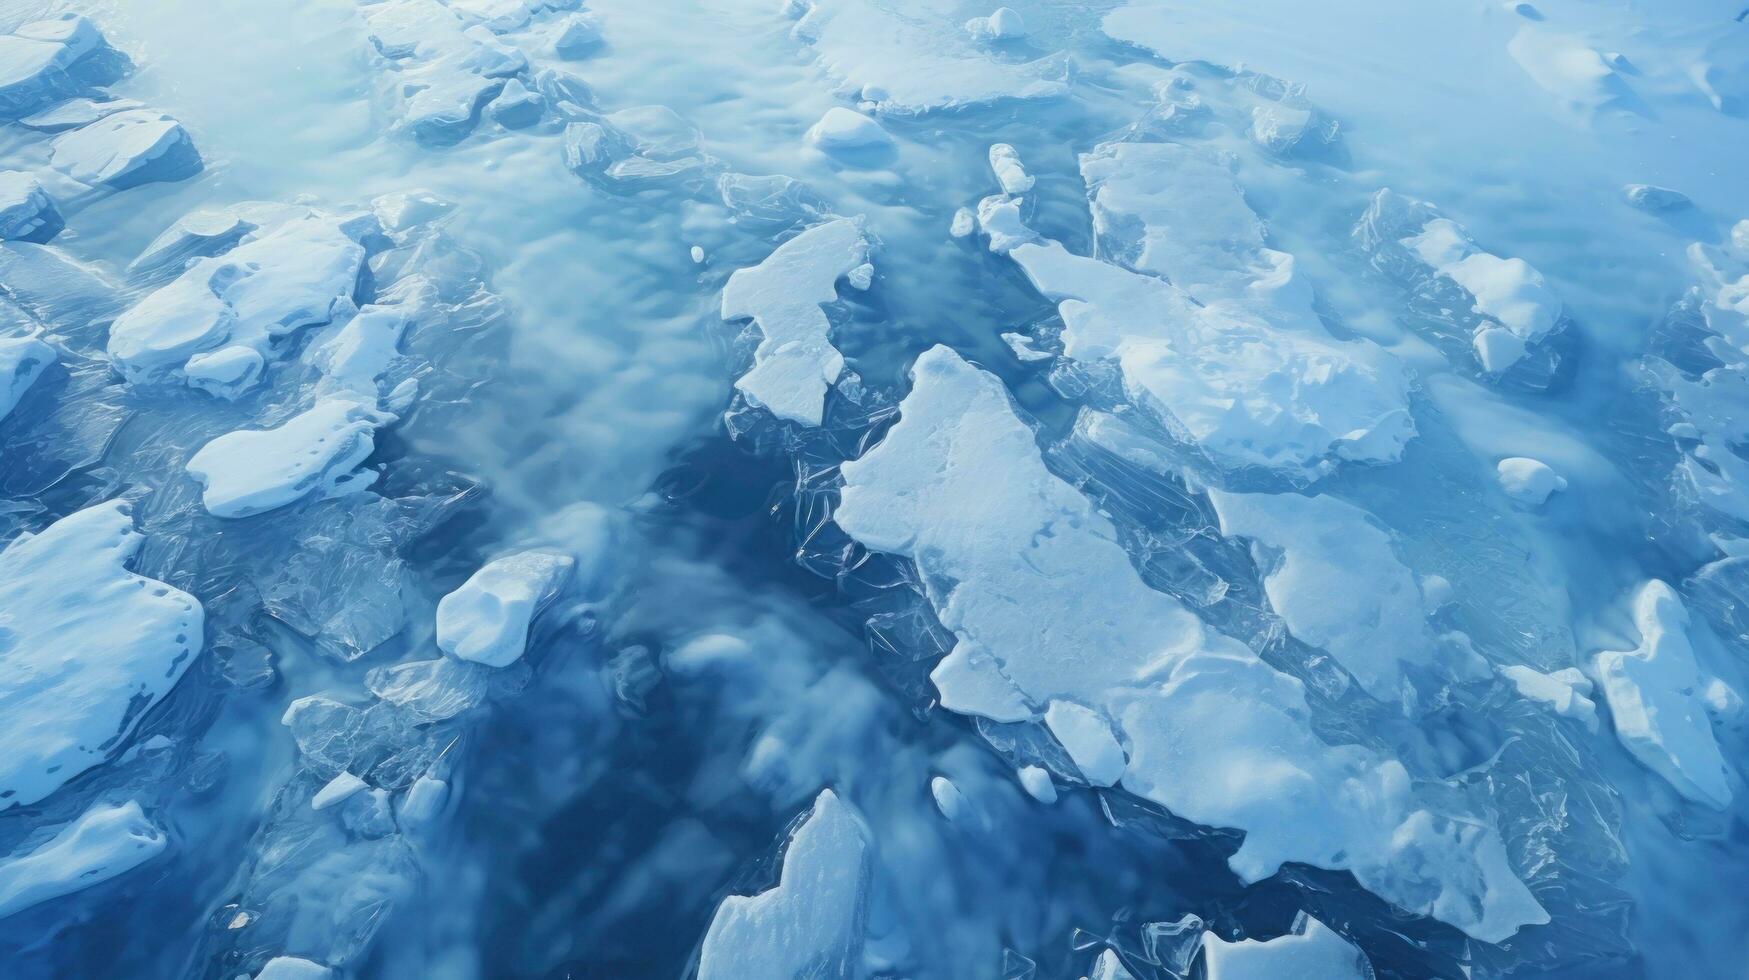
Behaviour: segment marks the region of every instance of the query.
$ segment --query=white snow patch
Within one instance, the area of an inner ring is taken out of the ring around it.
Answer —
[[[138,802],[132,801],[119,805],[96,804],[58,831],[51,840],[28,853],[10,856],[0,861],[0,920],[32,906],[91,887],[134,869],[162,853],[168,844],[165,834],[146,817]]]
[[[441,599],[436,610],[437,645],[446,653],[457,658],[496,667],[506,667],[521,658],[526,648],[529,631],[534,619],[563,590],[576,564],[572,556],[542,551],[525,551],[498,558],[481,567],[464,584]]]
[[[395,417],[344,395],[320,399],[313,407],[271,429],[234,431],[209,441],[186,463],[187,472],[203,487],[202,501],[210,513],[220,518],[242,518],[283,507],[314,494],[325,498],[363,490],[376,480],[376,472],[356,469],[374,452],[374,434],[379,427],[394,421]]]
[[[1316,919],[1302,913],[1291,934],[1267,941],[1247,940],[1228,942],[1211,932],[1205,934],[1203,941],[1206,980],[1280,980],[1286,976],[1320,980],[1371,980],[1373,972],[1366,957],[1361,951]]]
[[[1572,718],[1583,723],[1588,730],[1595,732],[1598,728],[1598,718],[1595,704],[1591,697],[1593,690],[1592,682],[1578,669],[1570,667],[1545,674],[1527,666],[1517,665],[1501,668],[1500,673],[1512,683],[1521,696],[1545,704],[1559,716]]]
[[[1504,332],[1482,325],[1474,336],[1478,359],[1486,371],[1497,374],[1511,367],[1523,354],[1526,347],[1542,340],[1558,326],[1564,307],[1539,272],[1520,258],[1504,259],[1480,249],[1461,226],[1447,217],[1433,217],[1416,233],[1401,242],[1435,274],[1447,278],[1471,294],[1475,312],[1497,324]],[[1422,202],[1411,203],[1438,214]]]
[[[284,956],[279,956],[269,960],[257,975],[254,980],[331,980],[333,972],[330,968],[303,958]]]
[[[827,111],[817,123],[807,131],[806,138],[810,144],[823,150],[846,149],[856,149],[891,144],[892,138],[879,123],[864,114],[842,107],[833,107]]]
[[[59,360],[56,351],[46,343],[36,337],[0,338],[0,421],[10,414],[24,394],[36,381],[47,367]]]

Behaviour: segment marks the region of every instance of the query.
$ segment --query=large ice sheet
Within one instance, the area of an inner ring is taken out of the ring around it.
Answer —
[[[1513,871],[1499,836],[1476,815],[1423,809],[1402,764],[1358,745],[1327,745],[1314,734],[1301,682],[1271,668],[1242,643],[1211,630],[1176,600],[1145,586],[1109,523],[1084,496],[1046,470],[1032,431],[1016,414],[1000,381],[938,346],[917,359],[899,422],[876,448],[842,467],[845,485],[835,521],[870,549],[899,554],[917,563],[936,614],[958,641],[932,674],[946,708],[1007,721],[1037,717],[1051,701],[1069,701],[1104,716],[1129,754],[1121,785],[1199,824],[1243,829],[1247,838],[1229,864],[1247,882],[1269,877],[1287,860],[1352,871],[1361,884],[1383,897],[1495,943],[1548,916]]]
[[[202,648],[204,617],[201,604],[191,595],[129,571],[127,566],[145,541],[134,529],[128,506],[118,500],[92,506],[63,518],[38,533],[21,535],[0,552],[0,612],[5,628],[0,634],[0,810],[39,801],[116,750],[149,708],[173,688]]]
[[[859,975],[871,873],[873,844],[861,815],[828,788],[817,796],[812,811],[790,839],[784,855],[779,881],[773,888],[752,896],[730,896],[718,907],[703,941],[697,973],[699,980],[846,978]]]
[[[30,907],[107,881],[138,867],[163,852],[169,842],[163,832],[147,818],[138,802],[131,800],[121,805],[95,804],[55,834],[53,838],[33,850],[0,859],[0,920]]]

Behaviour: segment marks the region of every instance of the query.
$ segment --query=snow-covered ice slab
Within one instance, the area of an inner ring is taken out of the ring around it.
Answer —
[[[49,240],[65,226],[59,211],[35,176],[21,171],[0,171],[0,240],[14,240],[41,243]]]
[[[989,103],[1006,99],[1030,100],[1061,95],[1067,91],[1061,59],[1045,58],[1021,64],[996,59],[955,19],[953,5],[900,4],[889,0],[803,0],[789,6],[802,12],[793,34],[814,49],[819,67],[839,84],[843,93],[861,98],[883,112],[911,113]]]
[[[1328,745],[1314,734],[1302,684],[1266,664],[1241,642],[1211,630],[1178,601],[1143,584],[1109,521],[1083,495],[1046,469],[1033,432],[1015,411],[1001,382],[942,346],[919,357],[899,421],[876,448],[841,467],[845,484],[835,521],[859,543],[915,561],[937,616],[958,642],[931,674],[945,708],[1002,721],[1037,719],[1054,702],[1069,702],[1102,717],[1128,756],[1120,784],[1197,824],[1245,830],[1246,840],[1229,864],[1245,882],[1270,877],[1288,860],[1352,872],[1364,887],[1405,908],[1441,919],[1485,941],[1499,941],[1548,916],[1514,873],[1499,835],[1475,813],[1436,813],[1420,804],[1401,763],[1358,745]]]
[[[169,842],[164,833],[147,818],[138,802],[132,800],[120,805],[96,804],[57,832],[51,840],[29,852],[0,859],[0,920],[40,903],[83,890],[131,871],[162,853]]]
[[[333,496],[365,489],[376,479],[376,473],[357,469],[373,453],[376,430],[396,417],[346,395],[320,399],[314,406],[275,427],[263,430],[240,430],[217,437],[202,447],[187,463],[187,472],[203,487],[202,500],[209,513],[222,518],[242,518],[280,508],[312,495]]]
[[[269,960],[255,976],[255,980],[330,980],[333,976],[333,971],[326,966],[298,957],[280,956]]]
[[[0,554],[0,678],[0,810],[42,800],[72,778],[103,761],[127,737],[144,713],[173,687],[202,648],[204,617],[201,604],[187,593],[128,571],[128,564],[144,542],[122,501],[109,501],[69,515],[36,534],[20,534]]]
[[[154,182],[182,180],[200,171],[203,163],[190,135],[177,120],[163,113],[145,109],[129,109],[104,116],[84,126],[58,135],[52,143],[51,167],[82,184],[119,190]]]
[[[454,657],[494,667],[506,667],[523,657],[533,619],[562,591],[576,564],[571,556],[550,552],[526,551],[495,559],[476,571],[462,586],[442,598],[436,610],[438,648]]]
[[[1639,647],[1630,651],[1605,651],[1598,654],[1595,663],[1600,686],[1609,706],[1614,729],[1623,746],[1645,766],[1660,775],[1688,799],[1723,810],[1732,800],[1729,772],[1702,699],[1707,682],[1687,634],[1690,619],[1679,595],[1667,584],[1654,580],[1642,585],[1632,601],[1633,618],[1641,636]]]
[[[36,337],[0,338],[0,421],[4,420],[16,406],[25,393],[36,381],[47,367],[56,362],[58,356],[54,348]]]
[[[753,896],[730,896],[718,907],[702,943],[697,980],[801,980],[855,976],[860,965],[872,864],[872,840],[860,814],[829,789],[820,792],[808,817],[794,833],[785,850],[779,882],[772,889]]]
[[[1590,730],[1596,732],[1598,725],[1596,706],[1592,699],[1593,687],[1592,681],[1576,668],[1568,667],[1546,674],[1524,665],[1501,667],[1500,674],[1511,682],[1521,696],[1545,704],[1559,716],[1577,719]]]
[[[222,254],[195,260],[182,274],[115,318],[107,348],[114,365],[133,383],[181,382],[230,398],[256,384],[278,340],[305,327],[323,324],[353,311],[353,296],[368,253],[363,241],[378,230],[375,219],[367,214],[328,215],[302,208],[279,213],[274,223],[258,227],[248,217],[263,214],[263,208],[214,215],[148,248],[148,254],[198,250],[198,228],[246,229],[239,243]],[[226,237],[226,231],[213,231],[211,237]]]
[[[82,61],[107,46],[101,32],[85,17],[68,13],[54,19],[26,23],[7,35],[0,35],[0,118],[15,118],[32,113],[57,99],[63,92],[77,87],[68,76]]]
[[[837,299],[836,283],[868,261],[868,243],[858,220],[839,218],[811,228],[783,244],[757,266],[737,270],[729,279],[722,294],[721,313],[724,320],[752,319],[763,335],[754,355],[754,366],[736,382],[737,390],[778,417],[811,426],[821,424],[827,388],[838,380],[845,362],[829,338],[830,321],[821,306]]]
[[[1373,972],[1365,955],[1320,921],[1302,913],[1291,934],[1267,941],[1247,940],[1228,942],[1213,933],[1206,933],[1203,942],[1206,980],[1282,980],[1288,976],[1320,980],[1371,980]]]

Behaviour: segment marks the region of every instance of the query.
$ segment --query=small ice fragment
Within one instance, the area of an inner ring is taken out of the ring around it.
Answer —
[[[950,234],[955,238],[964,238],[972,234],[976,227],[976,217],[970,208],[960,207],[954,214],[950,228]]]
[[[1031,346],[1032,338],[1026,335],[1017,333],[1002,333],[1001,338],[1022,362],[1034,362],[1053,359],[1054,355],[1047,351],[1041,351]]]
[[[422,775],[409,787],[399,805],[399,817],[406,824],[425,824],[436,818],[447,800],[448,786],[445,781],[428,775]]]
[[[1687,209],[1692,206],[1692,201],[1684,193],[1671,189],[1647,184],[1628,184],[1623,189],[1624,198],[1629,205],[1644,211],[1656,213],[1664,213]]]
[[[1135,980],[1134,976],[1123,964],[1117,953],[1108,947],[1101,952],[1086,980]]]
[[[965,23],[965,29],[973,38],[981,40],[1007,40],[1020,38],[1026,36],[1027,30],[1020,14],[1009,7],[999,7],[986,17],[972,18]]]
[[[1030,796],[1041,803],[1050,804],[1057,800],[1058,794],[1050,775],[1046,770],[1039,766],[1030,765],[1021,768],[1018,775],[1022,786]]]
[[[1122,777],[1127,763],[1123,750],[1107,721],[1092,709],[1069,701],[1052,700],[1045,713],[1045,724],[1063,746],[1089,783],[1095,786],[1113,786]]]
[[[965,814],[966,804],[963,795],[955,784],[945,776],[935,776],[930,783],[930,791],[937,809],[949,822],[959,822]]]
[[[1285,977],[1302,977],[1320,980],[1369,980],[1373,972],[1364,954],[1318,920],[1302,912],[1291,934],[1267,941],[1245,940],[1229,943],[1210,931],[1204,938],[1206,980],[1280,980]]]
[[[1556,328],[1564,308],[1541,274],[1520,258],[1504,259],[1479,249],[1460,225],[1445,217],[1435,217],[1427,221],[1419,233],[1402,240],[1402,244],[1436,274],[1445,277],[1472,294],[1474,311],[1498,322],[1509,336],[1487,336],[1489,329],[1479,330],[1474,341],[1484,368],[1493,374],[1506,369],[1523,354],[1523,346],[1540,341]],[[1375,202],[1384,197],[1389,191],[1381,191]]]
[[[1032,189],[1036,180],[1026,172],[1017,152],[1011,144],[998,143],[990,146],[988,153],[989,164],[996,176],[1003,193],[1013,196],[1024,194]]]
[[[570,15],[561,22],[553,42],[555,52],[562,58],[569,60],[580,58],[602,43],[603,37],[600,21],[593,15],[588,13],[576,13]]]
[[[42,243],[48,241],[65,226],[57,208],[36,177],[23,171],[0,171],[0,240]]]
[[[303,958],[287,956],[279,956],[268,961],[256,976],[254,980],[330,980],[333,976],[333,971],[327,967]]]
[[[1509,457],[1500,460],[1497,466],[1498,480],[1505,493],[1514,500],[1532,508],[1540,507],[1552,493],[1565,490],[1569,484],[1567,480],[1541,461],[1524,457]]]
[[[24,394],[36,381],[47,367],[58,360],[55,349],[36,337],[0,338],[0,421],[10,414]]]
[[[364,780],[352,773],[343,771],[327,783],[312,797],[311,804],[312,809],[320,811],[343,801],[368,786]]]
[[[1493,326],[1483,326],[1473,335],[1473,348],[1479,363],[1488,374],[1500,374],[1508,369],[1525,355],[1527,345],[1524,340],[1505,328]]]
[[[891,137],[875,120],[858,112],[842,107],[833,107],[807,132],[806,139],[810,144],[823,150],[852,149],[884,145],[891,143]]]
[[[1546,704],[1558,715],[1579,720],[1594,733],[1599,727],[1595,703],[1589,698],[1594,685],[1578,669],[1569,667],[1546,675],[1527,666],[1508,666],[1500,669],[1501,674],[1511,681],[1521,696]]]
[[[55,169],[84,184],[124,189],[151,182],[180,180],[199,172],[203,164],[189,134],[176,120],[160,112],[144,109],[130,109],[107,116],[80,128],[63,133],[52,142],[50,164]]]
[[[571,556],[549,552],[526,551],[496,559],[479,568],[464,584],[441,599],[436,612],[437,645],[453,657],[496,667],[506,667],[523,656],[532,622],[563,588],[576,563]]]
[[[339,395],[319,401],[314,407],[269,430],[237,430],[209,441],[186,464],[187,472],[203,487],[202,502],[215,517],[241,518],[283,507],[311,495],[333,496],[367,487],[377,476],[372,472],[354,472],[374,450],[374,432],[395,417]]]
[[[690,257],[694,264],[702,264],[705,260],[705,251],[701,246],[693,245],[690,250]]]
[[[860,291],[865,291],[871,287],[875,270],[872,263],[865,262],[848,272],[846,276],[847,284]]]
[[[1531,20],[1540,21],[1544,19],[1539,10],[1527,0],[1508,0],[1503,5],[1507,10]]]
[[[488,114],[502,126],[508,129],[522,128],[538,122],[544,109],[545,100],[540,94],[530,89],[519,78],[511,78],[487,108]]]
[[[161,853],[167,845],[167,836],[146,817],[138,801],[118,805],[96,804],[56,833],[49,841],[26,854],[16,854],[0,860],[0,920],[30,907],[102,883],[135,868]]]

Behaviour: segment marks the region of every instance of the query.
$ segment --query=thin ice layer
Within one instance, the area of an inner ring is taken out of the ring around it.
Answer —
[[[1441,814],[1420,808],[1403,765],[1357,745],[1328,746],[1314,734],[1301,682],[1268,666],[1242,643],[1210,630],[1177,600],[1145,586],[1111,525],[1082,494],[1046,470],[1032,431],[1015,412],[1001,383],[943,346],[919,357],[899,421],[876,448],[842,467],[845,486],[835,519],[847,533],[870,549],[902,555],[916,563],[939,619],[958,641],[932,674],[945,707],[1007,721],[1036,717],[1053,701],[1068,701],[1104,716],[1129,754],[1121,785],[1199,824],[1244,829],[1247,838],[1229,864],[1247,882],[1269,877],[1287,860],[1352,871],[1364,887],[1406,908],[1436,917],[1486,941],[1498,941],[1548,917],[1512,871],[1499,836],[1472,813]]]
[[[276,509],[314,494],[332,496],[365,488],[375,479],[376,473],[356,470],[374,451],[374,432],[396,418],[347,395],[324,398],[306,411],[269,430],[239,430],[215,438],[200,449],[187,463],[187,471],[203,488],[202,500],[210,514],[225,518],[241,518]]]
[[[118,500],[99,504],[63,518],[39,533],[19,535],[0,554],[0,810],[41,800],[72,778],[99,763],[126,738],[140,718],[175,685],[203,645],[203,607],[192,596],[126,569],[145,539],[135,531],[126,504]]]
[[[736,381],[736,388],[778,417],[811,426],[822,423],[826,390],[843,371],[843,357],[829,341],[830,323],[821,305],[837,300],[836,282],[867,262],[868,245],[859,220],[837,219],[808,229],[783,244],[757,266],[737,270],[725,284],[720,312],[724,320],[751,318],[764,336],[755,351],[753,368]]]
[[[165,834],[146,817],[138,801],[130,801],[121,805],[95,804],[42,845],[29,852],[0,859],[0,919],[47,901],[79,891],[124,874],[163,852],[167,845]]]
[[[1239,494],[1210,491],[1224,535],[1242,537],[1254,542],[1266,572],[1264,586],[1271,605],[1297,639],[1328,652],[1374,697],[1390,702],[1402,698],[1406,664],[1426,665],[1432,661],[1433,638],[1426,619],[1426,603],[1414,573],[1395,555],[1390,534],[1362,509],[1327,495],[1271,494]]]
[[[753,896],[730,896],[720,904],[704,937],[697,980],[801,980],[855,976],[860,964],[872,863],[871,841],[860,814],[828,788],[817,796],[812,812],[791,837],[784,855],[779,881],[772,889]]]
[[[1732,799],[1727,766],[1713,731],[1701,695],[1708,685],[1687,634],[1688,615],[1678,594],[1665,583],[1655,580],[1643,584],[1633,599],[1633,616],[1642,640],[1633,651],[1604,651],[1595,658],[1599,684],[1607,701],[1618,740],[1637,760],[1664,778],[1686,798],[1723,810]]]
[[[1267,941],[1245,939],[1229,943],[1211,932],[1203,937],[1205,980],[1280,980],[1289,976],[1320,980],[1371,980],[1373,974],[1366,955],[1318,920],[1302,913],[1292,933]]]

